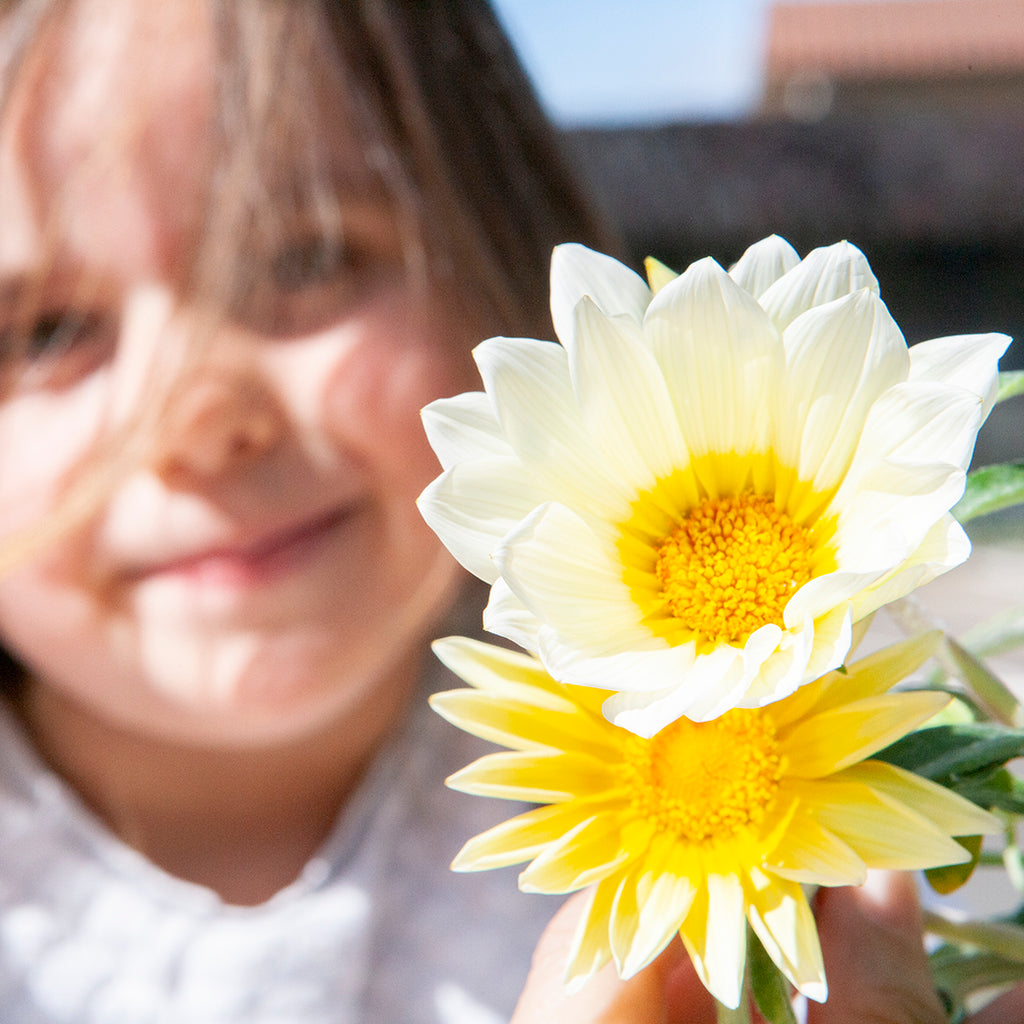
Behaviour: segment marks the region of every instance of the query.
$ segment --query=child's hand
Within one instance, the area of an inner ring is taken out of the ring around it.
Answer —
[[[816,912],[831,994],[825,1004],[809,1003],[808,1024],[946,1024],[947,1018],[933,986],[921,940],[921,917],[913,880],[907,874],[872,873],[861,889],[821,889],[817,897]],[[678,940],[649,968],[628,982],[620,981],[611,965],[590,980],[578,995],[567,997],[562,987],[562,974],[580,906],[580,898],[569,901],[553,919],[538,945],[532,969],[512,1024],[691,1024],[714,1024],[715,1013],[712,1001],[696,977]],[[1013,991],[972,1018],[970,1024],[1003,1024],[1024,1019],[1024,987]]]

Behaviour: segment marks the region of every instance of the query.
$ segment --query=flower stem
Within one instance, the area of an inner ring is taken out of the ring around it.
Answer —
[[[739,1004],[736,1008],[731,1008],[715,1000],[717,1024],[751,1024],[750,1001],[745,990],[741,997]]]
[[[1009,924],[968,920],[958,921],[932,911],[924,910],[924,925],[927,932],[952,943],[970,946],[1000,955],[1010,960],[1024,963],[1024,929]]]
[[[993,720],[1017,728],[1024,727],[1024,709],[1010,689],[981,661],[946,633],[943,643],[935,655],[943,671],[966,684],[975,699]],[[929,615],[913,595],[891,602],[885,609],[901,629],[909,635],[942,626]]]

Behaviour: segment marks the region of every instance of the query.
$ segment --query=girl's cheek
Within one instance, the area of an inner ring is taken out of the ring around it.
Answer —
[[[443,316],[429,317],[424,310],[411,314],[373,317],[365,322],[357,342],[334,367],[324,390],[324,418],[327,429],[340,443],[356,446],[364,451],[368,460],[382,466],[391,465],[399,472],[410,472],[424,485],[439,469],[423,429],[420,412],[430,401],[480,387],[470,355],[471,341],[460,344],[457,329],[445,331],[448,322]]]
[[[105,374],[98,374],[89,380],[59,393],[41,391],[12,395],[0,403],[0,552],[5,541],[20,530],[37,526],[48,516],[58,512],[72,482],[95,463],[95,452],[103,424],[104,410],[109,394]]]

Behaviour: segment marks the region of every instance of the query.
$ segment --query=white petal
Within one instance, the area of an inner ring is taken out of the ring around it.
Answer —
[[[842,603],[815,621],[813,649],[805,669],[805,676],[807,680],[817,679],[826,673],[842,666],[853,646],[853,634],[852,611],[850,604]]]
[[[944,463],[966,469],[970,461],[977,433],[983,421],[983,404],[980,398],[969,391],[945,384],[923,381],[902,383],[891,388],[875,402],[868,416],[859,440],[857,453],[850,469],[851,484],[857,486],[858,474],[882,459],[919,464]]]
[[[765,448],[769,413],[768,399],[781,366],[782,349],[778,335],[757,302],[731,279],[713,260],[705,259],[694,264],[657,294],[648,309],[643,326],[667,381],[686,443],[694,457],[709,452],[747,452]]]
[[[851,602],[855,621],[896,599],[900,598],[965,561],[970,554],[971,544],[962,527],[950,516],[946,516],[931,529],[918,549],[899,567],[856,595]]]
[[[513,455],[512,449],[504,437],[487,395],[482,392],[468,392],[451,398],[441,399],[431,403],[422,410],[423,425],[429,441],[443,468],[447,469],[456,463],[472,459],[496,457],[509,457]]]
[[[558,245],[552,254],[551,273],[551,313],[557,335],[564,343],[571,339],[574,327],[573,316],[576,305],[584,296],[588,296],[608,315],[626,314],[639,323],[651,298],[651,290],[640,276],[616,260],[575,243]]]
[[[800,258],[796,250],[787,242],[777,235],[772,235],[750,246],[730,269],[729,274],[735,281],[755,298],[760,298],[767,288],[789,271],[799,264]]]
[[[932,526],[943,517],[964,491],[964,473],[959,467],[938,464],[918,466],[900,466],[884,461],[862,477],[860,490],[848,499],[839,518],[834,539],[838,564],[851,571],[889,570],[901,563],[917,549]]]
[[[642,624],[640,612],[622,578],[622,567],[599,541],[581,518],[565,507],[554,503],[541,506],[506,536],[493,555],[502,577],[521,602],[552,630],[571,637],[573,645],[592,655],[609,654],[651,644],[651,631]]]
[[[674,690],[683,674],[692,667],[694,660],[694,647],[693,643],[669,647],[665,641],[650,635],[644,644],[638,643],[634,649],[615,654],[592,656],[571,646],[551,629],[543,626],[539,632],[539,648],[540,656],[550,674],[561,682],[610,690],[639,691],[641,696],[646,697],[653,683],[660,683]]]
[[[666,726],[684,715],[695,720],[709,720],[738,705],[750,682],[744,673],[741,652],[734,648],[724,646],[716,650],[699,656],[684,674],[679,674],[666,686],[656,689],[649,685],[653,682],[663,682],[671,675],[663,669],[670,666],[670,655],[681,649],[673,648],[661,655],[657,676],[652,672],[639,677],[649,688],[634,687],[634,692],[620,692],[612,695],[603,706],[604,716],[616,725],[644,737],[651,737]],[[650,656],[652,666],[656,659]]]
[[[809,618],[801,628],[784,632],[778,647],[762,665],[756,676],[752,678],[739,705],[743,707],[762,707],[788,696],[809,679],[808,664],[813,653],[816,640],[815,624]]]
[[[951,384],[967,389],[983,399],[983,415],[987,414],[993,403],[998,389],[998,361],[1010,343],[1011,338],[1002,334],[987,334],[944,337],[915,344],[910,351],[911,365],[910,380],[927,380]]]
[[[773,319],[779,331],[783,331],[797,316],[809,309],[865,288],[877,294],[879,290],[878,283],[866,259],[859,249],[847,242],[841,242],[831,246],[813,250],[800,263],[771,286],[760,298],[760,303]]]
[[[883,303],[870,291],[862,290],[801,314],[787,329],[783,337],[787,367],[777,395],[775,448],[784,464],[795,467],[801,480],[810,480],[818,492],[829,491],[839,484],[853,457],[863,427],[874,402],[893,385],[906,379],[910,363],[905,340]]]
[[[638,490],[650,489],[658,479],[687,464],[689,459],[661,370],[646,343],[640,326],[627,317],[609,318],[586,296],[576,307],[577,336],[569,349],[570,371],[585,424],[595,437],[601,437],[602,454],[622,468],[622,472],[636,482]]]
[[[488,582],[493,582],[499,573],[491,557],[502,538],[546,497],[536,490],[517,459],[459,463],[435,479],[418,497],[417,505],[424,519],[458,561],[473,574]]]
[[[856,572],[856,567],[848,571],[842,569],[813,579],[799,588],[787,604],[783,614],[786,627],[791,630],[801,628],[807,620],[815,620],[837,608],[842,607],[865,588],[877,582],[892,562],[879,557],[880,567]]]
[[[526,608],[510,589],[503,579],[498,578],[492,585],[488,602],[483,615],[483,625],[487,631],[510,640],[525,650],[535,654],[539,651],[538,635],[541,625],[540,621]]]
[[[527,339],[492,338],[478,346],[473,352],[506,438],[532,476],[551,496],[572,505],[590,510],[595,516],[617,521],[626,517],[636,492],[609,470],[582,420],[569,374],[567,352],[559,345]]]

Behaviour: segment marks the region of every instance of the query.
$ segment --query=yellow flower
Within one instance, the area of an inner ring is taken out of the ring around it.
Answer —
[[[862,253],[846,243],[814,251],[801,261],[785,241],[772,237],[752,247],[728,274],[711,259],[698,261],[679,277],[652,262],[648,270],[657,292],[618,262],[574,244],[556,249],[552,267],[552,312],[561,345],[524,339],[490,339],[475,351],[486,391],[437,402],[425,409],[424,424],[445,471],[419,499],[424,517],[464,566],[493,585],[485,626],[538,655],[555,679],[612,691],[604,712],[613,722],[648,737],[681,715],[706,721],[734,707],[763,706],[844,663],[854,623],[965,559],[970,544],[948,511],[960,496],[976,434],[996,393],[996,362],[1009,341],[1002,334],[942,338],[909,347],[877,294],[878,285]]]
[[[833,673],[762,709],[736,709],[709,723],[680,719],[648,740],[611,724],[602,716],[599,690],[557,684],[534,658],[460,637],[436,642],[441,660],[475,688],[435,694],[431,705],[452,724],[510,749],[485,756],[449,778],[448,785],[463,792],[542,804],[468,841],[452,867],[469,872],[529,861],[519,880],[523,891],[565,894],[592,885],[589,907],[576,935],[566,980],[578,984],[612,958],[625,978],[643,968],[679,931],[703,983],[720,1002],[735,1007],[741,994],[748,921],[771,957],[797,988],[811,999],[825,1000],[826,986],[815,924],[801,885],[860,885],[869,866],[911,870],[967,861],[969,855],[951,836],[996,832],[1000,826],[992,816],[956,795],[897,767],[866,758],[929,719],[949,701],[935,691],[886,693],[890,686],[929,656],[936,636],[929,634],[870,655],[843,673]]]

